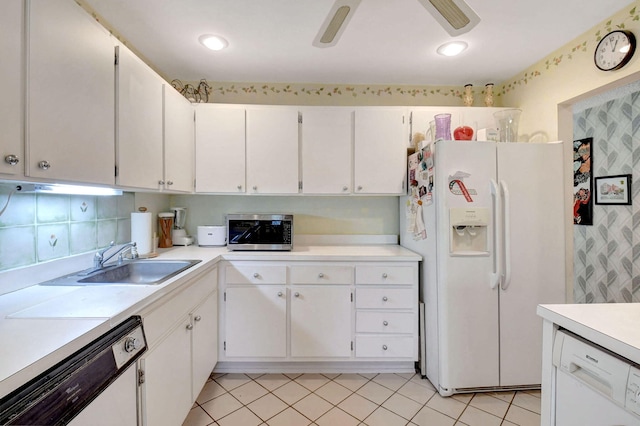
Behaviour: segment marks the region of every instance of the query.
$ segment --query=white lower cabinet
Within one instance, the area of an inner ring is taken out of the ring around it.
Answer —
[[[139,361],[139,389],[141,425],[152,426],[172,426],[182,424],[207,379],[213,370],[217,361],[217,269],[214,268],[192,282],[183,284],[184,289],[175,295],[169,295],[141,313],[149,350]]]

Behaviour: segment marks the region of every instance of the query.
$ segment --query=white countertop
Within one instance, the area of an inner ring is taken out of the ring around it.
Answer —
[[[220,260],[279,261],[297,260],[314,261],[421,261],[420,256],[402,247],[393,245],[357,246],[300,246],[289,252],[230,252],[224,247],[178,247],[162,250],[157,259],[199,259],[203,261],[159,285],[57,286],[32,285],[0,296],[0,391],[1,397],[87,344],[125,319],[140,312],[143,308],[176,290],[185,282],[187,276],[207,270]],[[60,276],[59,269],[37,267],[36,283]],[[21,278],[26,275],[23,271],[0,273],[0,282]],[[57,275],[51,276],[46,270],[56,271]]]
[[[553,305],[539,305],[537,309],[538,315],[551,322],[628,359],[640,365],[640,303],[612,303],[610,304],[575,304]]]

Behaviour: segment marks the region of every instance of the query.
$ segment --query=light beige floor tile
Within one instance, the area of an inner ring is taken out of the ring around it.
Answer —
[[[412,381],[409,381],[396,392],[411,399],[419,403],[424,404],[435,394],[435,391]]]
[[[380,405],[392,395],[393,391],[383,386],[372,381],[370,381],[356,391],[356,393],[377,404]]]
[[[540,425],[541,418],[539,414],[533,412],[517,406],[515,405],[511,405],[504,419],[521,426],[536,426]]]
[[[342,374],[333,380],[335,382],[353,391],[355,391],[361,387],[369,381],[369,380],[362,376],[357,374]]]
[[[414,379],[412,378],[417,375],[415,374],[417,373],[395,373],[398,375],[408,380]]]
[[[292,408],[289,408],[284,411],[280,413],[268,421],[269,426],[305,426],[309,425],[313,422]]]
[[[406,419],[382,407],[378,407],[370,416],[365,419],[366,426],[405,426],[407,422]]]
[[[302,375],[302,373],[284,373],[285,375],[286,376],[293,380],[294,379]]]
[[[227,392],[224,388],[214,381],[210,381],[205,384],[196,401],[197,403],[201,404],[221,395]]]
[[[500,418],[504,418],[505,415],[509,407],[508,403],[504,401],[489,395],[477,393],[470,402],[470,405]]]
[[[315,391],[315,393],[324,399],[335,405],[339,404],[341,402],[353,393],[352,391],[337,383],[332,381],[323,386]]]
[[[424,379],[419,375],[415,375],[412,379],[411,377],[411,382],[418,384],[427,388],[435,392],[436,388],[428,379],[424,378]]]
[[[191,409],[187,417],[181,426],[204,426],[213,425],[214,421],[201,407],[197,406]]]
[[[374,382],[384,386],[394,391],[396,391],[400,388],[405,384],[406,384],[408,380],[396,374],[390,373],[384,373],[378,375],[372,379]]]
[[[539,390],[531,390],[521,391],[536,397],[538,398],[541,398],[541,390],[537,389]]]
[[[249,410],[245,407],[240,409],[217,421],[220,426],[257,426],[261,424],[262,420]]]
[[[540,398],[525,392],[517,392],[512,402],[512,404],[536,413],[539,414],[541,413],[541,400]]]
[[[324,385],[328,383],[330,380],[324,376],[320,374],[304,374],[296,378],[295,381],[299,384],[312,391],[314,391]]]
[[[312,393],[293,405],[293,409],[294,408],[308,418],[314,421],[320,417],[328,411],[333,408],[333,405],[316,395]]]
[[[340,375],[339,373],[322,373],[322,375],[332,380]]]
[[[291,381],[291,379],[286,376],[282,374],[266,374],[254,380],[258,383],[270,391],[272,391],[282,386]]]
[[[291,405],[308,395],[311,391],[292,381],[275,390],[272,393],[289,405]]]
[[[462,414],[459,419],[461,421],[465,424],[471,426],[500,426],[502,422],[502,417],[498,417],[486,412],[479,409],[473,406],[468,406]]]
[[[454,419],[447,416],[446,415],[426,406],[425,405],[414,417],[411,422],[419,426],[453,426],[455,422]]]
[[[502,400],[510,404],[514,397],[516,392],[510,391],[506,391],[504,392],[490,392],[486,393],[486,394]]]
[[[315,423],[319,426],[356,426],[360,424],[359,420],[336,407],[334,408],[319,418]]]
[[[287,404],[282,401],[271,393],[270,393],[253,402],[247,406],[248,408],[262,419],[266,421],[287,408]]]
[[[366,399],[361,396],[356,394],[352,394],[352,395],[339,404],[338,407],[344,411],[362,421],[372,413],[378,406],[372,402]]]
[[[422,407],[424,405],[397,393],[393,395],[382,404],[383,407],[386,408],[394,413],[399,415],[408,420],[412,419]]]
[[[230,394],[226,393],[203,404],[201,406],[213,419],[217,421],[232,412],[237,410],[242,407],[242,404],[238,401]]]
[[[443,397],[438,394],[436,394],[427,402],[427,406],[448,416],[457,419],[464,410],[467,405],[452,398],[448,397]]]
[[[261,386],[257,383],[253,381],[251,381],[232,390],[230,393],[244,405],[246,405],[269,393],[265,388]]]
[[[367,379],[370,380],[372,379],[380,373],[358,373],[358,374]]]
[[[475,395],[472,393],[464,393],[462,394],[455,394],[450,397],[454,399],[465,404],[465,405],[469,403]]]
[[[219,384],[228,391],[229,391],[251,381],[249,377],[244,374],[239,374],[233,373],[231,374],[227,374],[214,380]]]

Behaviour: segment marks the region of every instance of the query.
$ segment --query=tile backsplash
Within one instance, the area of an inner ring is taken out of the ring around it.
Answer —
[[[49,194],[13,194],[4,213],[0,217],[0,271],[16,268],[87,252],[106,246],[112,241],[123,243],[130,240],[130,214],[134,209],[134,193],[125,193],[120,196],[53,195]],[[0,209],[5,205],[9,193],[0,193]]]

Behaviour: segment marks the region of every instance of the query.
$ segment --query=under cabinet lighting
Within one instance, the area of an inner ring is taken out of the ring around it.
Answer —
[[[79,195],[109,196],[116,195],[122,195],[123,191],[121,190],[103,187],[98,187],[74,185],[54,184],[30,184],[22,184],[16,185],[16,191],[23,193],[43,193],[56,194]]]

